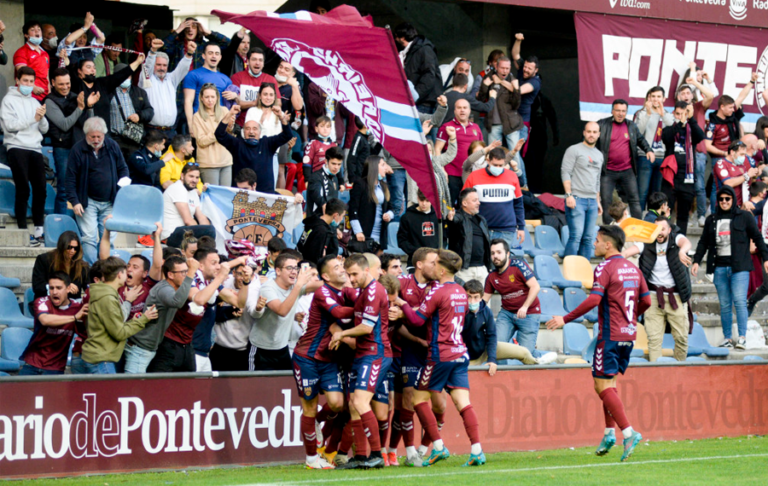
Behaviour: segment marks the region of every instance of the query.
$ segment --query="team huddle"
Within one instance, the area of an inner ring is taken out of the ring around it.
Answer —
[[[413,254],[413,274],[396,277],[381,274],[379,261],[374,255],[352,254],[343,261],[333,255],[321,259],[317,269],[324,284],[314,292],[307,328],[294,350],[293,370],[302,404],[301,431],[308,469],[336,469],[375,468],[398,465],[397,450],[401,438],[406,448],[406,466],[427,467],[451,456],[441,437],[447,401],[442,392],[446,389],[461,416],[472,449],[465,466],[480,466],[487,462],[480,443],[479,422],[469,398],[469,356],[462,336],[466,315],[472,311],[466,290],[453,279],[462,266],[462,259],[453,251],[421,248]],[[619,226],[604,226],[598,232],[594,253],[606,259],[595,270],[595,283],[590,297],[570,314],[551,318],[546,327],[555,329],[582,316],[599,304],[599,332],[593,367],[595,389],[603,402],[606,430],[596,453],[604,456],[616,442],[614,428],[618,425],[624,438],[623,462],[630,456],[643,436],[631,428],[616,390],[616,376],[626,370],[635,338],[637,318],[650,306],[650,293],[641,272],[619,254],[626,237]],[[424,434],[417,448],[413,416],[417,415]],[[325,395],[325,404],[318,411],[319,393]]]

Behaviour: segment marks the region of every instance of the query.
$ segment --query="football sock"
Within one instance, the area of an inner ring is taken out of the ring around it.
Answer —
[[[403,440],[405,447],[414,446],[414,410],[406,410],[404,409],[400,411],[401,432]]]
[[[627,439],[631,437],[633,433],[634,432],[632,427],[631,426],[625,429],[622,429],[622,434],[624,439]]]
[[[606,427],[606,431],[608,429],[613,429],[616,427],[616,423],[612,416],[611,415],[606,405],[603,402],[603,408]]]
[[[368,441],[367,441],[364,429],[362,420],[352,420],[350,422],[354,435],[354,442],[356,450],[355,458],[366,457],[367,445]]]
[[[344,427],[340,442],[337,450],[339,454],[348,455],[354,440],[353,429],[352,421],[348,421]]]
[[[480,455],[478,454],[482,453],[482,449],[481,444],[477,443],[471,445],[471,454],[476,455]]]
[[[417,451],[415,447],[413,446],[406,446],[406,456],[409,458],[417,454]]]
[[[371,448],[371,452],[381,452],[381,447],[380,437],[378,433],[378,422],[372,410],[369,411],[361,415],[362,428],[365,435],[363,438],[364,441],[367,436],[367,440]],[[357,435],[357,428],[355,432]]]
[[[600,393],[600,398],[610,414],[622,431],[631,426],[625,412],[623,405],[617,393],[616,388],[608,388]]]
[[[604,432],[604,435],[610,435],[613,431],[614,433],[614,428],[606,428]]]
[[[415,406],[415,410],[418,416],[423,429],[425,430],[427,436],[429,436],[435,444],[441,437],[438,429],[437,422],[434,414],[431,409],[429,402],[423,402]],[[441,447],[437,449],[441,451]]]
[[[319,459],[319,456],[316,454],[313,456],[306,455],[306,462],[309,464]]]
[[[402,435],[401,415],[401,411],[396,409],[393,414],[392,418],[392,422],[389,445],[391,451],[396,451],[399,442]]]
[[[333,428],[329,437],[326,443],[326,452],[328,453],[337,452],[343,435],[345,425],[349,422],[349,415],[346,411],[342,413],[339,413],[335,419],[333,419]]]
[[[317,437],[315,427],[315,418],[301,415],[300,427],[305,449],[305,453],[307,457],[316,456],[317,452]]]
[[[463,420],[464,426],[471,444],[480,444],[479,421],[471,403],[461,410],[460,414]]]
[[[420,456],[424,456],[427,452],[428,450],[428,446],[424,446],[423,444],[418,447],[418,453]]]
[[[378,423],[379,438],[381,447],[384,447],[387,442],[387,437],[389,430],[389,422],[386,420],[382,421],[377,421]]]
[[[442,430],[444,423],[444,412],[439,413],[435,412],[434,414],[437,422],[438,430]]]

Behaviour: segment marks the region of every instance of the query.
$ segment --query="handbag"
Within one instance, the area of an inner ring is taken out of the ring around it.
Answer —
[[[144,129],[142,125],[128,120],[123,109],[119,96],[115,95],[122,116],[123,116],[125,125],[120,135],[125,139],[134,143],[140,146],[144,135]]]

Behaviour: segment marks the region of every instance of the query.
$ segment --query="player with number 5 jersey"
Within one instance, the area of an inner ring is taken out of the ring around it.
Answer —
[[[597,456],[606,455],[616,442],[615,430],[617,424],[622,431],[624,450],[621,461],[629,458],[642,438],[641,434],[633,430],[626,415],[623,404],[617,392],[617,374],[624,373],[628,366],[636,334],[637,320],[651,305],[650,293],[646,281],[637,267],[621,256],[620,251],[625,242],[625,233],[619,226],[600,226],[595,244],[595,256],[605,256],[605,261],[598,265],[594,273],[594,284],[590,296],[567,316],[555,316],[547,324],[548,329],[553,330],[579,318],[598,305],[599,329],[593,358],[592,371],[595,389],[603,403],[604,415],[606,427],[601,442],[596,451]]]
[[[468,366],[469,357],[461,335],[468,306],[467,295],[463,288],[454,282],[454,276],[462,267],[462,258],[450,250],[438,250],[437,265],[431,268],[424,276],[436,282],[416,312],[404,301],[398,298],[397,303],[413,326],[427,325],[428,357],[427,364],[421,371],[413,402],[422,427],[432,440],[433,448],[431,455],[424,461],[423,466],[429,466],[441,460],[448,459],[450,455],[441,438],[436,418],[430,406],[431,393],[447,389],[460,413],[471,444],[471,455],[465,466],[477,466],[485,464],[486,460],[480,443],[478,418],[469,400]]]

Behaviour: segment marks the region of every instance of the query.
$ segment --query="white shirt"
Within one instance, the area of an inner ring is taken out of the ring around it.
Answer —
[[[288,344],[293,325],[295,315],[298,310],[299,305],[298,298],[286,316],[282,317],[265,307],[263,314],[257,320],[251,329],[249,339],[251,344],[257,348],[268,350],[279,350],[285,348]],[[282,303],[289,296],[294,286],[283,289],[273,280],[269,280],[260,287],[259,296],[266,298],[267,304],[275,299]],[[300,297],[306,294],[306,286],[300,290]]]
[[[675,286],[675,282],[668,265],[666,254],[668,244],[668,240],[664,243],[655,243],[656,247],[657,257],[654,267],[652,270],[649,282],[659,287],[674,288]],[[675,241],[679,248],[681,239],[685,238],[685,235],[677,234]],[[636,243],[642,254],[645,246],[641,243]]]
[[[201,205],[200,199],[196,189],[189,191],[184,187],[183,182],[180,180],[172,184],[165,190],[163,195],[164,203],[164,214],[162,239],[167,239],[179,226],[185,226],[184,220],[181,216],[175,203],[180,202],[186,202],[189,208],[190,214],[194,217],[196,209]]]
[[[175,126],[177,117],[176,95],[178,86],[189,72],[192,58],[184,56],[173,72],[169,72],[162,80],[155,75],[154,71],[154,67],[157,55],[150,51],[145,62],[146,68],[150,74],[150,79],[151,86],[144,88],[147,92],[150,103],[154,110],[154,116],[149,124],[154,126],[165,127],[170,127]]]

